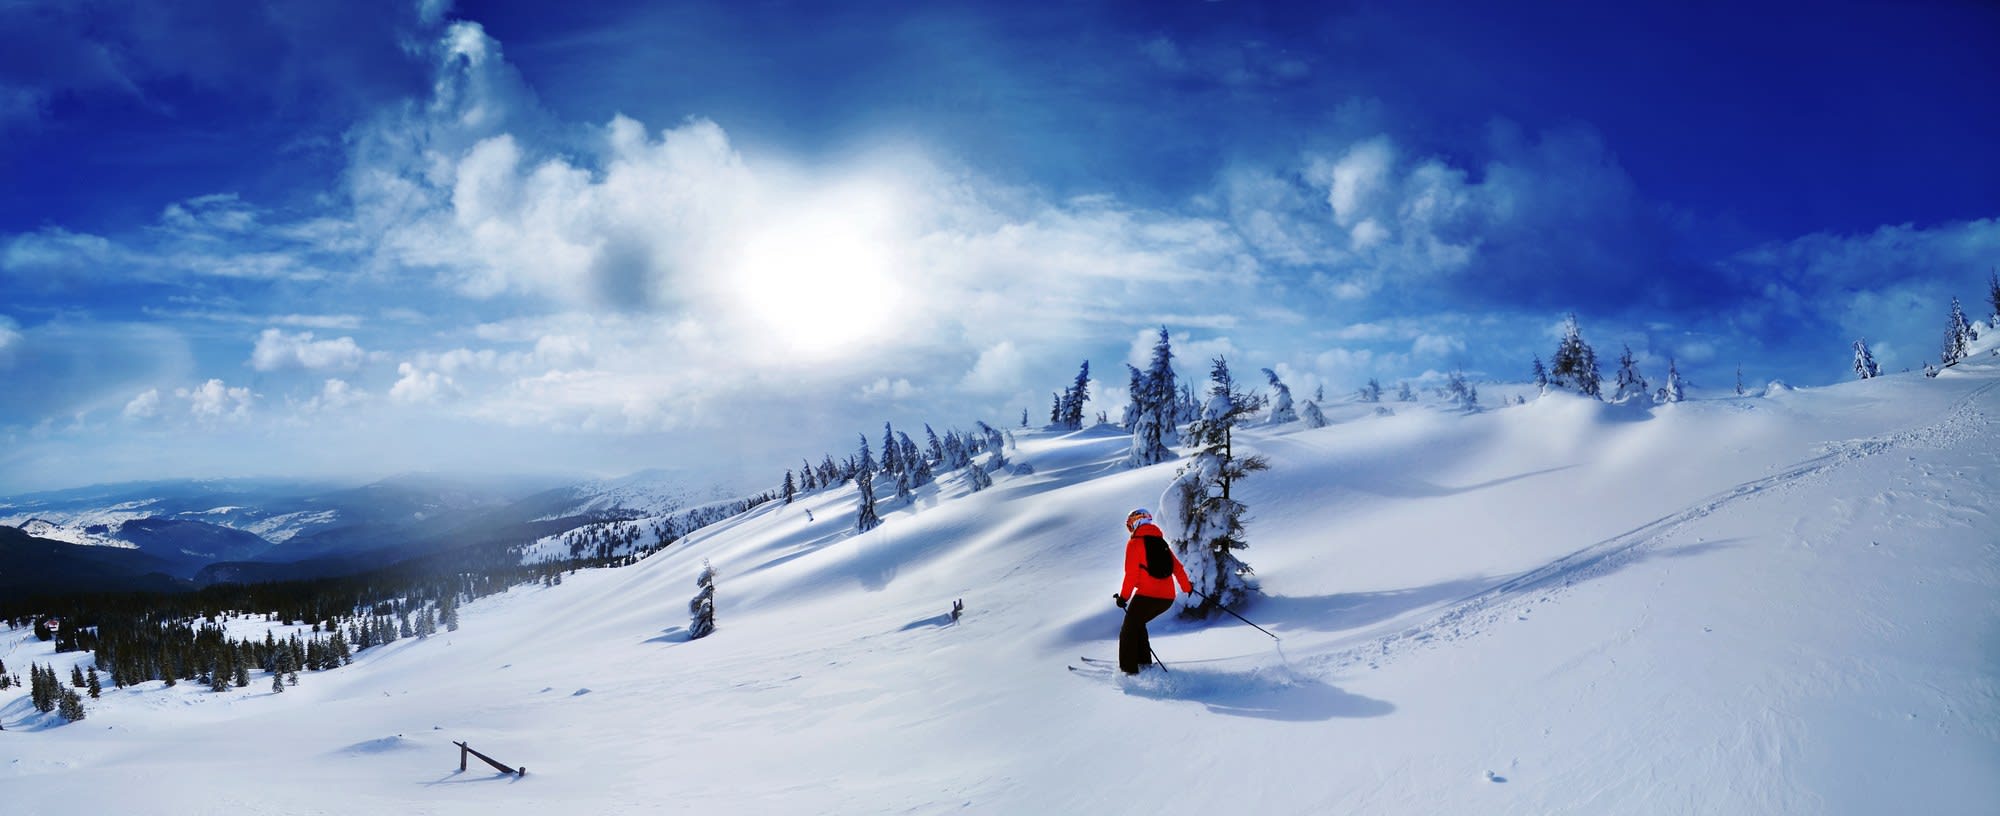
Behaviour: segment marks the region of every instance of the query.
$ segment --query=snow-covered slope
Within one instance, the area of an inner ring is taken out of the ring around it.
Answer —
[[[229,812],[636,813],[2000,813],[2000,690],[1991,649],[2000,626],[2000,371],[1985,357],[1930,380],[1915,375],[1646,408],[1556,396],[1470,415],[1420,409],[1244,432],[1239,446],[1268,455],[1273,468],[1241,483],[1262,593],[1239,611],[1284,639],[1280,644],[1236,620],[1155,623],[1155,647],[1173,672],[1130,681],[1064,669],[1081,655],[1112,656],[1125,511],[1156,503],[1176,464],[1121,469],[1126,438],[1106,430],[1024,435],[1010,457],[1035,468],[973,495],[954,473],[907,505],[885,501],[881,528],[855,536],[853,488],[818,491],[710,526],[629,568],[586,572],[467,605],[461,632],[375,649],[282,695],[146,686],[108,693],[82,724],[45,728],[17,689],[0,693],[0,795],[24,812],[227,808]],[[687,602],[704,559],[716,566],[717,633],[686,641]],[[531,770],[520,779],[458,769],[454,739]],[[32,660],[70,664],[18,630],[0,634],[0,655],[15,672]]]

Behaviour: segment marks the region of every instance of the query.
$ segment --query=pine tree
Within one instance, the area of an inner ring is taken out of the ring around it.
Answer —
[[[1289,387],[1283,383],[1272,368],[1262,369],[1274,391],[1270,416],[1267,422],[1274,425],[1292,422],[1298,419]]]
[[[65,721],[73,723],[85,719],[86,713],[84,706],[79,696],[74,689],[65,688],[60,691],[59,702],[59,714]]]
[[[226,692],[230,687],[230,682],[232,678],[232,672],[228,671],[219,658],[210,666],[208,686],[212,692]]]
[[[72,668],[71,683],[72,687],[81,688],[85,686],[85,679],[80,665],[73,664]]]
[[[277,672],[273,672],[272,677],[273,681],[272,686],[272,693],[283,693],[285,690],[285,684],[283,679],[283,675]]]
[[[1970,348],[1976,337],[1965,315],[1959,300],[1954,296],[1950,301],[1949,320],[1941,359],[1942,365],[1949,366],[1955,364],[1970,354]]]
[[[1736,368],[1736,374],[1735,389],[1738,396],[1744,395],[1746,391],[1743,379],[1742,370],[1740,363]]]
[[[1853,345],[1854,353],[1853,367],[1859,379],[1869,379],[1879,375],[1879,367],[1873,358],[1864,340],[1856,340]]]
[[[795,485],[792,471],[788,469],[785,473],[781,489],[782,498],[784,504],[788,505],[792,503],[796,494],[796,485]]]
[[[102,689],[96,668],[93,666],[87,676],[87,681],[86,686],[88,694],[91,699],[100,699]]]
[[[1545,391],[1550,384],[1547,370],[1537,354],[1533,356],[1532,373],[1532,380],[1538,388]]]
[[[697,595],[692,598],[689,605],[691,618],[689,627],[690,639],[699,639],[712,633],[715,629],[714,614],[714,584],[715,572],[711,564],[704,558],[702,571],[697,576]]]
[[[1476,389],[1465,378],[1461,372],[1455,370],[1448,376],[1447,385],[1447,394],[1451,403],[1469,411],[1477,408],[1477,394]]]
[[[881,471],[893,475],[902,473],[904,469],[901,450],[890,423],[885,422],[882,446]]]
[[[1623,352],[1619,359],[1619,367],[1616,377],[1617,386],[1613,398],[1613,402],[1621,402],[1635,396],[1642,397],[1648,395],[1648,384],[1636,367],[1636,361],[1628,345],[1623,347]]]
[[[1988,321],[1989,330],[2000,331],[2000,272],[1989,270],[1989,302],[1992,309],[1991,316]]]
[[[1148,367],[1143,373],[1134,368],[1134,397],[1138,414],[1133,426],[1133,437],[1126,464],[1132,467],[1143,467],[1173,458],[1172,445],[1177,439],[1177,426],[1180,410],[1177,404],[1178,383],[1172,364],[1173,357],[1168,329],[1161,326]]]
[[[1307,428],[1314,429],[1325,427],[1328,421],[1319,407],[1317,401],[1308,401],[1300,412]]]
[[[856,470],[873,472],[877,470],[878,466],[871,453],[869,443],[864,434],[859,436],[859,448],[855,465]]]
[[[1663,397],[1661,401],[1668,403],[1677,403],[1685,399],[1685,384],[1678,373],[1677,364],[1674,358],[1670,357],[1666,384],[1663,388]]]
[[[871,470],[864,468],[857,470],[855,478],[859,499],[859,507],[856,525],[857,532],[866,533],[877,527],[881,522],[876,509],[876,502],[873,492],[873,476]]]
[[[1089,396],[1089,363],[1086,359],[1082,364],[1075,380],[1070,388],[1060,399],[1062,411],[1062,427],[1074,431],[1084,428],[1085,405]]]
[[[1368,403],[1380,403],[1382,390],[1378,380],[1372,376],[1360,391],[1358,395],[1361,402]]]
[[[802,466],[799,471],[801,478],[801,482],[800,486],[803,491],[814,491],[817,487],[814,472],[809,462],[802,460]]]
[[[1399,382],[1398,387],[1397,400],[1400,402],[1415,402],[1417,399],[1416,395],[1407,382]]]
[[[1581,394],[1601,400],[1600,376],[1594,350],[1581,338],[1580,329],[1575,314],[1569,314],[1566,319],[1564,335],[1552,360],[1549,372],[1550,383],[1558,387],[1569,387],[1573,385]]]
[[[1232,486],[1250,473],[1269,468],[1262,456],[1237,457],[1233,449],[1233,429],[1245,417],[1263,407],[1259,396],[1236,389],[1224,358],[1212,361],[1210,394],[1201,417],[1189,429],[1189,440],[1198,449],[1162,496],[1162,507],[1181,528],[1174,544],[1199,595],[1183,601],[1183,615],[1203,618],[1220,605],[1232,605],[1249,589],[1251,569],[1236,553],[1246,546],[1243,517],[1247,507],[1232,497]]]

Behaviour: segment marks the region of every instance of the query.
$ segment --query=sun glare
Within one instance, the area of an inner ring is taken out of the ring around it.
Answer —
[[[769,342],[765,348],[779,353],[814,358],[836,357],[849,352],[886,331],[901,291],[895,267],[899,259],[882,207],[840,198],[789,215],[752,234],[742,250],[737,286],[745,316]]]

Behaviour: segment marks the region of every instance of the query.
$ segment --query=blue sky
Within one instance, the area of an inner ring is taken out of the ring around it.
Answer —
[[[1988,270],[2000,261],[2000,118],[1985,101],[2000,65],[2000,11],[1987,4],[1554,4],[1522,10],[1481,3],[1148,3],[1000,4],[482,3],[29,3],[0,4],[0,372],[0,492],[149,477],[474,470],[616,473],[653,465],[700,466],[745,483],[892,422],[1019,422],[1090,358],[1108,411],[1122,405],[1122,367],[1166,324],[1186,363],[1223,353],[1241,370],[1275,367],[1299,393],[1346,394],[1368,378],[1422,380],[1458,368],[1485,379],[1520,379],[1572,310],[1606,359],[1628,344],[1654,377],[1674,358],[1699,386],[1772,379],[1823,385],[1848,375],[1847,344],[1865,336],[1890,371],[1934,358],[1949,296],[1982,305]]]

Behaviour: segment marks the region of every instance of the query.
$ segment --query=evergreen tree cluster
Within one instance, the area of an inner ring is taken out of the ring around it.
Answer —
[[[1069,387],[1053,396],[1051,414],[1051,426],[1057,429],[1068,430],[1079,430],[1083,428],[1085,413],[1084,407],[1089,397],[1089,363],[1086,359],[1082,364],[1076,378]]]
[[[1579,324],[1575,315],[1570,313],[1566,319],[1563,337],[1560,341],[1547,375],[1549,384],[1561,388],[1573,387],[1583,395],[1601,399],[1600,373],[1594,349],[1581,337]]]

